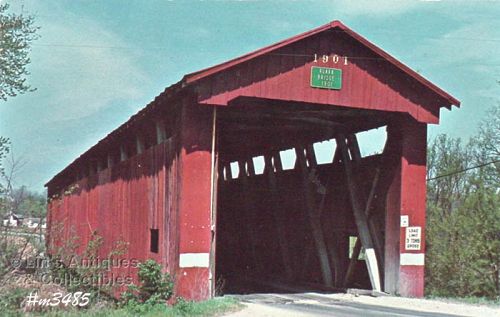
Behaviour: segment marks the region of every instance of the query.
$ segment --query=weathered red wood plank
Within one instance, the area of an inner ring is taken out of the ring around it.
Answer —
[[[269,99],[288,100],[329,105],[335,105],[347,107],[388,111],[406,112],[421,122],[437,123],[439,118],[439,107],[446,103],[420,84],[413,83],[404,72],[344,34],[333,32],[326,32],[282,48],[256,60],[244,63],[224,71],[224,76],[218,74],[203,80],[202,86],[212,85],[212,93],[200,95],[198,100],[202,103],[225,105],[238,96],[251,96]],[[312,66],[330,67],[342,69],[342,88],[338,90],[316,88],[310,87],[310,70]],[[310,59],[301,59],[302,51],[317,56],[317,62],[309,63]],[[328,61],[324,64],[322,55],[328,56]],[[237,88],[233,86],[234,81],[240,82]],[[256,63],[264,63],[261,69]],[[301,60],[301,65],[297,65],[297,60]],[[347,57],[347,66],[343,60]],[[338,60],[333,58],[338,55]]]

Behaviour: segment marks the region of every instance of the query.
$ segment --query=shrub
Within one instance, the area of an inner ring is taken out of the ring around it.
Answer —
[[[142,304],[152,306],[163,303],[172,297],[174,284],[171,276],[167,273],[162,273],[162,269],[160,264],[153,260],[149,259],[139,265],[138,277],[139,281],[139,285],[134,284],[129,286],[127,291],[122,294],[121,299],[123,304],[129,307],[133,307]]]
[[[19,309],[21,304],[28,294],[29,290],[19,287],[11,289],[7,292],[3,292],[0,298],[0,312],[9,312],[9,311],[13,312]]]

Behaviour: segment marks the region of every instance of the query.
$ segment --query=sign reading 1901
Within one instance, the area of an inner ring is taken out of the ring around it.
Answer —
[[[323,55],[314,54],[314,58],[313,62],[316,63],[321,63],[325,64],[330,62],[334,64],[337,64],[348,65],[348,57],[346,56],[340,56],[336,54],[331,55],[327,55],[323,54]]]

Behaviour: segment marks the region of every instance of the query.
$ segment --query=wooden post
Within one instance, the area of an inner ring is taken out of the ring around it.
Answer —
[[[358,229],[358,233],[364,248],[365,248],[366,262],[372,286],[375,291],[381,291],[380,275],[375,251],[373,241],[370,232],[367,217],[362,206],[362,202],[359,196],[359,190],[353,175],[351,160],[350,161],[345,135],[339,134],[336,139],[337,141],[337,146],[339,147],[342,154],[342,159],[346,175],[347,183],[349,191],[351,203],[354,214],[355,221]]]
[[[367,216],[369,223],[372,223],[372,205],[380,178],[381,165],[384,164],[383,158],[386,151],[384,150],[380,163],[376,170],[374,178],[372,184],[371,189],[366,202],[365,213]],[[358,237],[355,244],[352,257],[351,257],[349,265],[344,281],[344,286],[347,286],[354,272],[356,262],[361,250],[361,241]],[[380,263],[380,257],[377,252],[377,259]],[[378,237],[379,231],[375,232],[375,237]],[[378,252],[382,255],[381,251],[376,251]],[[375,223],[371,225],[375,227]]]
[[[156,134],[156,138],[157,144],[159,144],[166,140],[166,132],[165,125],[163,120],[157,120],[156,122],[155,120]]]
[[[107,158],[107,167],[109,168],[113,167],[114,163],[114,162],[112,154],[108,153]]]
[[[124,161],[128,158],[126,150],[124,145],[122,145],[124,144],[120,145],[120,161]]]
[[[339,145],[338,147],[337,145],[336,147],[333,158],[332,162],[335,163],[340,163],[342,159],[342,155],[340,149]]]
[[[176,279],[175,287],[177,296],[198,300],[206,299],[211,296],[210,271],[212,265],[210,255],[212,244],[212,228],[211,209],[213,202],[212,191],[213,147],[212,142],[213,132],[213,108],[205,106],[199,106],[194,97],[187,96],[183,101],[180,122],[179,180],[180,191],[178,201],[178,246],[179,258],[178,267],[175,273]],[[175,268],[170,268],[171,273]]]
[[[139,154],[143,153],[145,149],[145,146],[143,136],[139,134],[137,134],[136,137],[136,153]]]
[[[283,171],[283,168],[281,159],[280,155],[278,151],[276,151],[273,153],[273,157],[274,167],[277,173],[279,173]]]
[[[305,146],[305,154],[309,167],[316,169],[317,165],[316,155],[315,154],[314,149],[312,144],[309,144]]]
[[[91,176],[95,174],[95,169],[94,162],[90,161],[88,164],[88,168],[89,172],[88,175]]]
[[[229,161],[224,167],[225,168],[225,172],[226,180],[228,180],[233,179],[231,167],[231,165]]]
[[[271,152],[271,155],[274,168],[277,176],[278,174],[277,181],[279,185],[279,176],[283,175],[283,166],[280,154],[280,152],[276,150]],[[303,255],[294,253],[292,248],[289,248],[289,255],[294,276],[297,276],[299,272],[300,264],[301,256]]]
[[[323,232],[324,237],[327,248],[329,252],[330,262],[333,266],[334,270],[334,286],[341,286],[342,282],[341,275],[342,269],[342,265],[338,248],[337,247],[335,239],[335,234],[332,232]],[[309,143],[306,147],[306,157],[310,167],[318,173],[317,165],[317,161],[313,145]],[[316,184],[318,193],[322,196],[318,207],[317,208],[318,218],[321,218],[324,208],[327,191],[326,185],[323,189],[318,187],[322,184]],[[325,222],[327,224],[327,228],[332,228],[332,223],[331,219],[326,219]],[[317,178],[317,175],[312,176]]]
[[[238,160],[239,172],[239,177],[242,182],[243,202],[244,208],[242,208],[244,218],[246,223],[241,224],[245,227],[243,228],[248,238],[248,242],[250,245],[250,250],[251,254],[255,267],[258,272],[262,272],[262,264],[258,256],[257,249],[257,240],[255,236],[254,231],[253,225],[255,224],[254,213],[254,209],[251,204],[252,203],[251,199],[249,195],[251,189],[248,184],[248,176],[246,166],[248,161],[242,160]]]
[[[385,159],[387,155],[386,146],[385,146],[379,163],[375,171],[374,177],[372,181],[372,185],[366,201],[365,209],[365,213],[367,216],[370,229],[373,237],[376,250],[377,254],[377,259],[381,265],[382,269],[384,266],[384,240],[381,228],[378,228],[379,225],[374,217],[373,210],[374,201],[376,200],[376,194],[378,190],[380,182],[381,170],[382,165],[385,164]]]
[[[348,149],[351,156],[352,161],[357,162],[361,161],[361,153],[359,147],[359,143],[357,142],[357,138],[355,134],[350,134],[346,136],[347,144]]]
[[[97,172],[100,172],[103,168],[101,159],[98,159],[97,164]]]
[[[88,172],[89,172],[87,168],[85,166],[81,166],[80,168],[80,172],[81,178],[86,178],[88,176]]]
[[[217,108],[213,108],[212,124],[211,161],[212,168],[211,173],[211,204],[210,208],[211,212],[211,236],[210,261],[210,267],[209,278],[210,296],[212,297],[216,296],[216,279],[215,281],[216,273],[216,241],[217,237],[216,233],[217,223],[217,200],[218,196],[219,162],[219,157],[217,149],[218,144],[217,121]]]
[[[315,205],[314,194],[311,190],[312,183],[309,179],[309,175],[304,150],[304,148],[299,146],[295,148],[296,158],[297,159],[296,163],[302,175],[304,189],[305,207],[309,222],[311,226],[313,237],[320,262],[323,280],[323,283],[327,286],[333,286],[332,273],[331,269],[326,245],[322,229],[320,218]]]
[[[343,282],[342,278],[343,266],[338,248],[335,240],[336,236],[332,231],[331,235],[328,231],[327,233],[324,233],[326,245],[329,252],[330,259],[330,263],[334,265],[334,286],[340,287]],[[316,169],[317,163],[313,147],[311,144],[306,147],[306,156],[312,168]],[[326,196],[326,192],[327,188],[325,188],[323,192],[319,192],[322,196],[319,204],[317,208],[318,217],[321,218],[324,208]],[[310,245],[306,247],[304,258],[304,266],[303,270],[304,274],[306,273],[312,249]],[[332,164],[340,160],[340,152],[337,147]],[[326,223],[329,228],[333,227],[331,219],[326,219]],[[325,185],[328,186],[329,184]]]
[[[387,194],[385,254],[385,291],[391,293],[397,293],[403,296],[412,297],[423,297],[424,291],[425,226],[426,192],[426,125],[411,119],[406,119],[388,125],[388,145],[391,155],[391,159],[384,168],[396,170]],[[406,241],[406,228],[401,226],[401,216],[407,216],[409,221],[409,227],[420,232],[420,243],[415,243],[407,248]]]
[[[378,184],[380,173],[380,164],[384,163],[381,161],[375,172],[370,191],[368,195],[365,194],[362,189],[358,187],[358,196],[363,198],[367,196],[366,200],[362,200],[362,202],[367,201],[364,205],[364,213],[367,218],[370,233],[373,240],[375,253],[378,263],[383,263],[383,241],[381,229],[377,228],[377,224],[371,214],[373,200]],[[358,171],[355,176],[355,181],[361,183],[363,176],[359,174],[359,171],[361,160],[361,155],[356,136],[353,134],[347,136],[348,144],[348,148],[357,171]],[[350,260],[349,267],[346,275],[344,279],[344,285],[347,286],[354,272],[355,267],[361,248],[361,241],[358,236],[354,251],[358,253],[353,255]]]
[[[278,204],[279,202],[278,195],[280,194],[277,187],[277,181],[273,166],[271,154],[264,155],[265,165],[265,172],[267,175],[268,180],[271,199],[272,200],[271,205],[274,208],[271,210],[275,222],[281,253],[282,258],[286,276],[288,280],[292,279],[294,274],[293,269],[291,263],[291,259],[288,245],[288,241],[286,237],[286,227],[283,225],[285,217],[282,210]]]
[[[251,176],[255,176],[255,169],[253,159],[251,156],[246,162],[248,174],[251,178]]]

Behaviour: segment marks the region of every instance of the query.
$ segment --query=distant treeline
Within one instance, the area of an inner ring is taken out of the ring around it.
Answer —
[[[478,296],[498,299],[500,295],[500,105],[491,109],[482,122],[478,133],[467,142],[441,135],[431,142],[428,150],[427,219],[426,293],[430,295],[443,296]]]

